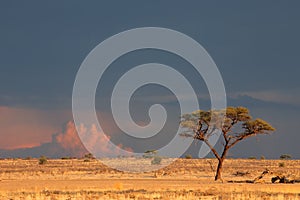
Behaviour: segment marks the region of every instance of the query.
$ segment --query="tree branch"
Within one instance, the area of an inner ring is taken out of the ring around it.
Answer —
[[[214,154],[217,159],[220,160],[221,160],[221,158],[218,153],[208,141],[206,138],[205,140],[203,140],[206,144],[211,150]]]
[[[229,143],[229,137],[228,139],[226,134],[229,132],[222,129],[222,135],[224,139],[227,144]]]
[[[235,141],[228,145],[228,148],[230,148],[236,144],[240,141],[249,137],[256,134],[257,133],[253,132],[252,133],[244,135],[242,135],[238,137],[237,138]]]

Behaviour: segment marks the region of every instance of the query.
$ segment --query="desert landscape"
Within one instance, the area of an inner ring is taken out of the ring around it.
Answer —
[[[1,1],[0,10],[0,200],[219,200],[300,200],[300,156],[299,151],[300,131],[300,61],[299,56],[300,36],[300,1],[269,0],[233,1],[181,1],[177,0],[149,1],[134,0],[130,1],[28,1]]]
[[[217,162],[215,159],[178,159],[170,165],[153,172],[133,173],[124,172],[112,169],[102,164],[101,160],[91,159],[48,159],[42,164],[39,159],[26,158],[28,159],[6,159],[0,160],[0,199],[77,199],[195,199],[300,199],[300,183],[287,183],[271,182],[272,177],[279,176],[284,176],[289,180],[296,180],[300,178],[300,160],[275,160],[253,159],[229,159],[225,160],[223,171],[223,182],[219,181],[214,181],[215,169]],[[151,159],[141,158],[121,158],[111,159],[111,161],[126,166],[126,163],[150,163]],[[257,179],[267,168],[268,172],[261,179]],[[163,158],[161,165],[168,161],[168,158]],[[250,183],[256,179],[257,181]]]

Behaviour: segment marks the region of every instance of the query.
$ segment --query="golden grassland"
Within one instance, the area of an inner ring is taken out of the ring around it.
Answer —
[[[101,161],[96,160],[70,159],[65,160],[59,159],[48,160],[46,164],[40,165],[38,159],[23,160],[21,159],[8,159],[4,160],[0,160],[0,199],[67,199],[183,199],[252,199],[300,199],[300,183],[289,184],[271,183],[271,177],[278,175],[283,175],[291,179],[300,179],[300,160],[264,160],[242,159],[227,159],[224,164],[223,175],[224,182],[214,182],[214,169],[217,164],[216,159],[179,159],[170,165],[164,168],[154,172],[134,173],[123,172],[109,168],[102,164]],[[151,162],[151,159],[131,158],[121,158],[110,160],[124,166],[129,162],[139,163],[136,161]],[[252,180],[260,175],[267,168],[271,172],[262,178],[259,183],[241,183],[245,180]],[[231,183],[228,181],[235,181],[240,183]],[[163,159],[162,164],[168,160]]]

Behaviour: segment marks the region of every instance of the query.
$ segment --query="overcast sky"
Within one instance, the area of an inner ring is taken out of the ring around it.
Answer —
[[[295,1],[218,1],[171,1],[90,1],[1,1],[0,6],[0,117],[0,148],[9,149],[34,146],[51,141],[51,134],[60,131],[63,124],[72,119],[72,89],[76,74],[83,60],[94,47],[110,36],[129,29],[140,27],[162,27],[177,30],[193,38],[205,48],[219,68],[226,88],[228,105],[239,105],[248,107],[254,117],[260,117],[271,123],[278,130],[270,136],[263,136],[258,139],[251,139],[231,152],[232,156],[243,157],[264,155],[271,158],[276,158],[285,153],[291,154],[294,158],[300,158],[299,144],[300,94],[300,62],[299,58],[300,34],[300,1]],[[118,72],[107,72],[107,80],[112,81],[129,66],[154,61],[173,65],[179,69],[186,65],[173,56],[165,53],[143,51],[119,60],[114,65]],[[195,85],[198,81],[204,99],[207,92],[201,79],[193,78],[193,72],[187,70],[187,74]],[[161,98],[170,95],[154,87],[151,91],[158,91],[153,101],[167,101]],[[108,85],[104,91],[98,91],[97,97],[109,97],[108,93],[112,86]],[[99,99],[97,106],[103,112],[106,108]],[[146,111],[140,102],[136,107],[136,111]],[[142,91],[137,96],[145,96]],[[174,105],[171,100],[168,105]],[[143,119],[146,117],[135,115]]]

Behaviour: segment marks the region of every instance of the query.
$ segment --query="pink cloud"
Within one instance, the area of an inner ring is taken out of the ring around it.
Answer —
[[[61,123],[65,121],[71,117],[71,113],[66,111],[58,110],[51,110],[47,111],[32,109],[22,108],[6,107],[0,106],[0,149],[13,149],[23,147],[31,147],[39,145],[43,143],[51,141],[51,136],[61,127]]]
[[[133,151],[131,148],[127,147],[123,147],[123,145],[121,144],[116,144],[118,145],[113,144],[110,140],[110,137],[98,130],[95,124],[93,124],[89,127],[86,126],[82,124],[78,127],[79,133],[81,137],[86,148],[92,153],[97,156],[102,157],[114,156],[123,155],[130,155]],[[125,150],[126,152],[122,151]]]

